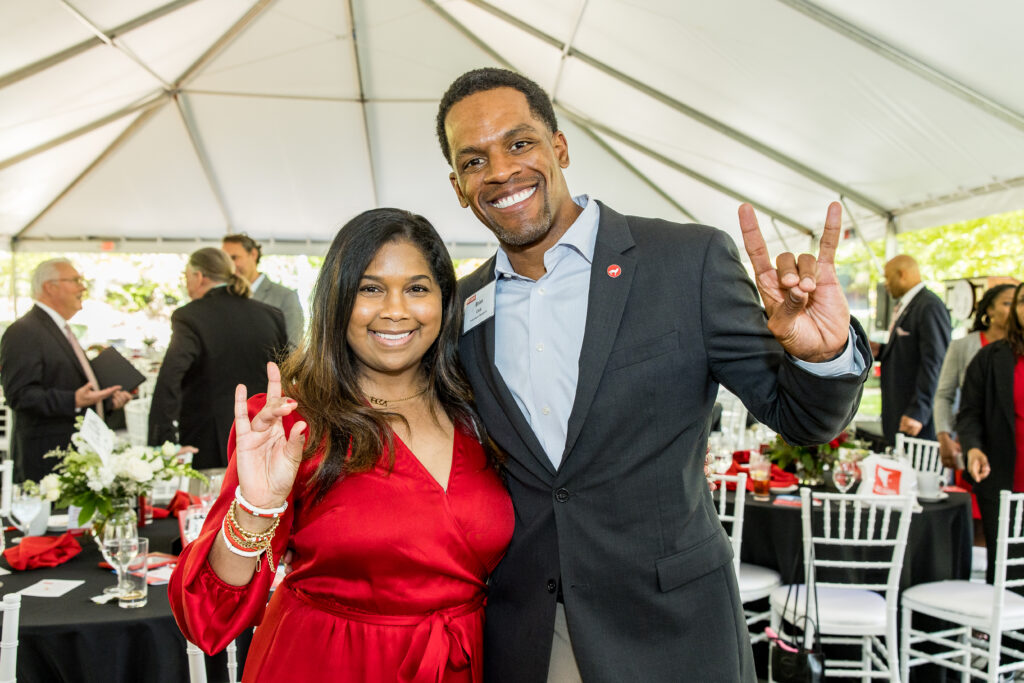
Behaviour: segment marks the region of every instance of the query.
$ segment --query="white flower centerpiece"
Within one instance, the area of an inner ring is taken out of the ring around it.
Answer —
[[[113,516],[117,510],[131,505],[139,496],[151,496],[154,483],[182,476],[205,480],[204,476],[178,457],[182,450],[179,445],[166,442],[160,447],[134,446],[114,435],[92,412],[88,411],[85,417],[76,421],[77,432],[72,436],[70,447],[51,450],[45,457],[60,459],[53,472],[42,479],[39,487],[56,500],[58,506],[74,506],[80,508],[78,524],[83,526],[92,518],[94,530],[100,531],[105,521]]]

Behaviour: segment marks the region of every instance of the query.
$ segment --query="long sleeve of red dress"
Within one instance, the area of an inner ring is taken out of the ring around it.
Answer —
[[[238,480],[232,455],[222,490],[198,538],[184,550],[169,587],[172,609],[185,637],[207,652],[218,652],[246,628],[257,625],[242,681],[273,680],[402,681],[482,681],[482,630],[486,578],[502,557],[513,532],[513,512],[507,493],[474,437],[457,428],[448,489],[444,489],[401,442],[396,440],[395,464],[346,477],[333,486],[322,501],[314,505],[304,494],[305,486],[318,463],[318,457],[303,462],[273,545],[275,561],[290,545],[295,553],[292,571],[267,603],[273,576],[265,560],[248,586],[234,587],[221,582],[207,562],[212,543],[220,542],[220,528]],[[250,416],[264,404],[262,395],[249,400]],[[285,421],[286,433],[300,417],[293,416]],[[234,451],[233,433],[228,448]]]

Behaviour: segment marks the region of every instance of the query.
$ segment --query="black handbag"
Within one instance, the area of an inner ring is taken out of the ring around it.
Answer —
[[[805,602],[804,617],[797,618],[797,597],[794,601],[793,618],[790,622],[795,628],[803,621],[803,630],[812,629],[811,646],[808,650],[805,646],[806,636],[795,636],[786,639],[767,628],[770,645],[770,679],[776,683],[823,683],[825,679],[825,659],[820,640],[818,607],[814,576],[813,552],[812,548],[805,592]],[[790,599],[795,587],[794,578],[790,583],[782,615],[784,623]],[[809,598],[812,589],[815,593],[815,620],[809,618]]]

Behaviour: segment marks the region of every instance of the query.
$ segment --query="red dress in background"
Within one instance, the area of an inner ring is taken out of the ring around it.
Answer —
[[[342,479],[314,506],[304,487],[320,460],[319,456],[303,462],[273,545],[275,561],[290,546],[294,551],[293,570],[266,603],[273,576],[262,557],[262,568],[247,586],[235,587],[221,582],[206,561],[213,543],[222,543],[220,528],[237,484],[233,431],[229,443],[230,460],[221,495],[215,503],[199,538],[185,549],[169,585],[169,596],[175,617],[185,637],[209,653],[219,651],[246,628],[258,624],[244,669],[243,681],[354,681],[481,682],[485,581],[503,555],[512,535],[514,521],[511,500],[476,439],[457,428],[447,492],[396,437],[395,465],[390,472],[383,466]],[[250,417],[263,406],[264,395],[249,399]],[[284,419],[287,433],[300,417],[294,414]]]

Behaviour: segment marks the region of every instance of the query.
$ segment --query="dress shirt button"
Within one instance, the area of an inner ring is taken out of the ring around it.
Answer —
[[[545,289],[542,287],[541,286],[538,290],[538,291],[540,295],[544,295],[545,293]]]
[[[545,415],[549,415],[550,413],[551,412],[549,407],[548,406],[544,406],[542,409],[542,413]]]
[[[546,584],[546,588],[549,593],[554,594],[557,589],[557,584],[555,580],[549,579]]]
[[[536,350],[541,353],[544,349],[544,345],[541,343],[536,346]]]
[[[570,496],[569,492],[565,488],[561,488],[555,491],[555,496],[556,500],[561,503],[564,503],[568,501]]]

